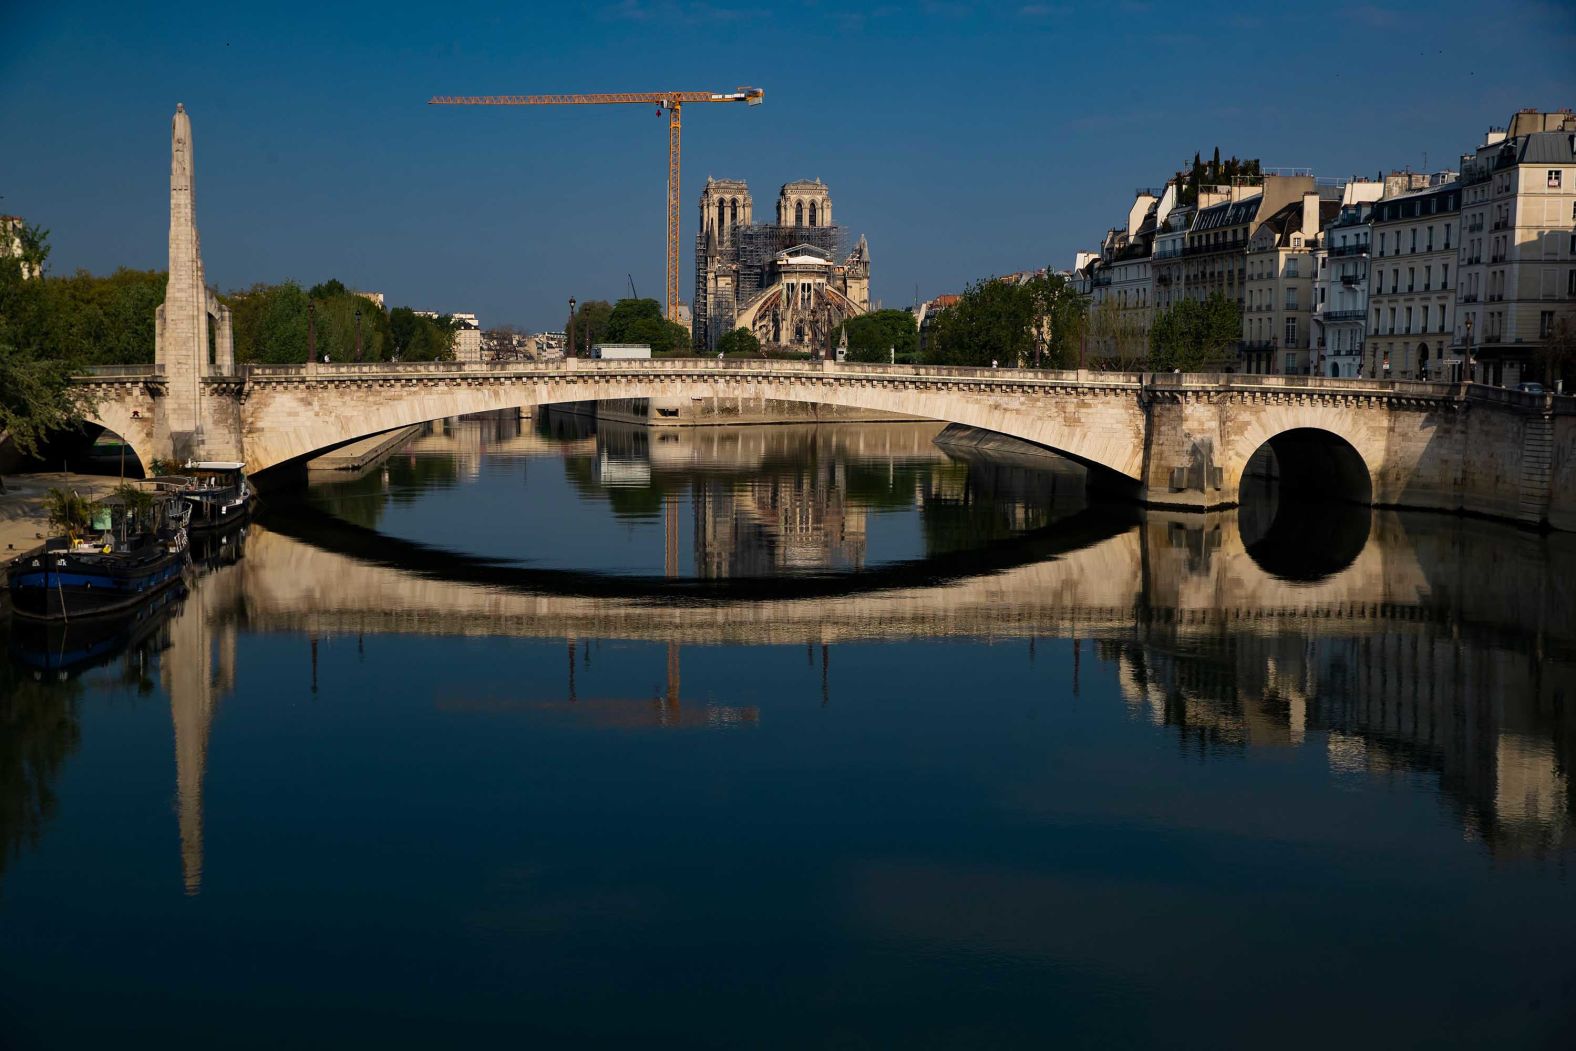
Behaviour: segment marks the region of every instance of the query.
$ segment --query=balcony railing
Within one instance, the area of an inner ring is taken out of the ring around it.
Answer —
[[[1342,257],[1368,254],[1370,246],[1366,243],[1333,246],[1328,251],[1331,257]]]
[[[1342,310],[1340,311],[1326,311],[1322,316],[1327,323],[1356,321],[1363,321],[1366,317],[1366,310]]]

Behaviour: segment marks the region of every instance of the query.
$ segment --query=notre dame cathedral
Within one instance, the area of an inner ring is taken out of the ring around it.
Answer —
[[[844,319],[865,313],[869,307],[870,252],[862,235],[852,253],[840,261],[845,231],[833,222],[830,192],[819,180],[789,182],[780,189],[774,222],[757,224],[753,221],[751,196],[745,181],[708,179],[700,198],[692,336],[698,351],[714,350],[721,336],[736,328],[750,329],[765,346],[799,349],[822,354],[830,351],[829,339]]]

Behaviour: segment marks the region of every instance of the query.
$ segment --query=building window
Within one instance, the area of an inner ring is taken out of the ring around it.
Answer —
[[[1552,334],[1554,314],[1552,311],[1542,311],[1540,314],[1539,329],[1539,338],[1547,338]]]
[[[1299,276],[1299,269],[1297,257],[1287,257],[1285,276],[1291,278],[1295,278]]]
[[[1415,291],[1415,267],[1408,267],[1408,291],[1411,292]]]
[[[1425,274],[1423,290],[1427,291],[1431,289],[1431,273],[1432,269],[1431,265],[1425,265]]]
[[[738,226],[738,198],[733,198],[730,205],[731,221],[731,225]]]
[[[1395,294],[1398,292],[1399,270],[1398,268],[1392,270],[1392,279],[1390,291],[1391,294]]]
[[[1431,225],[1427,227],[1426,250],[1428,251],[1432,251],[1434,246],[1434,226]]]
[[[1443,233],[1444,237],[1442,246],[1444,250],[1449,250],[1451,246],[1450,242],[1451,234],[1451,224],[1445,223]]]
[[[1409,306],[1405,308],[1405,330],[1406,334],[1411,334],[1413,321],[1413,308]]]
[[[811,201],[809,208],[809,227],[817,227],[818,210],[817,202]]]
[[[1449,265],[1448,263],[1442,263],[1441,286],[1442,290],[1448,289],[1449,285],[1448,281]]]
[[[1547,171],[1547,188],[1552,189],[1557,189],[1561,188],[1562,182],[1562,169],[1552,169]]]
[[[1388,332],[1393,335],[1396,330],[1396,315],[1397,311],[1395,307],[1389,307],[1389,323]]]
[[[1293,287],[1286,290],[1286,307],[1289,311],[1298,309],[1298,298],[1297,289]]]
[[[804,226],[804,205],[802,201],[795,201],[795,226]]]
[[[1441,333],[1447,332],[1446,323],[1446,308],[1444,304],[1439,304],[1437,308],[1438,314],[1438,319],[1437,330]]]
[[[1414,226],[1410,231],[1411,236],[1410,241],[1410,251],[1414,253],[1417,251],[1417,230]]]
[[[1297,317],[1289,317],[1285,319],[1285,345],[1288,347],[1293,347],[1297,345]]]

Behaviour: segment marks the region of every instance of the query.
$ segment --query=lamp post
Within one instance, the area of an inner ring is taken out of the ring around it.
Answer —
[[[572,296],[568,299],[569,311],[569,318],[566,328],[565,357],[575,357],[574,327],[576,306],[576,298]]]
[[[355,321],[355,360],[359,363],[362,359],[361,313],[361,309],[358,306],[354,313]]]
[[[1466,382],[1476,382],[1476,368],[1473,343],[1474,316],[1469,313],[1466,320],[1467,365],[1468,369]]]

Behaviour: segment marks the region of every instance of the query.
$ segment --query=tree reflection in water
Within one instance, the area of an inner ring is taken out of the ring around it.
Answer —
[[[24,850],[36,845],[57,804],[54,785],[65,763],[81,743],[81,730],[77,709],[79,691],[75,682],[25,668],[20,662],[0,661],[0,878],[11,861]],[[0,634],[9,650],[9,632],[0,622]]]

